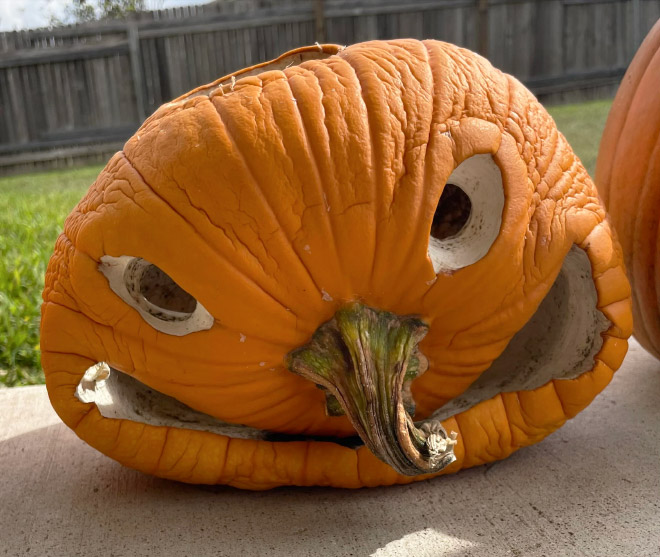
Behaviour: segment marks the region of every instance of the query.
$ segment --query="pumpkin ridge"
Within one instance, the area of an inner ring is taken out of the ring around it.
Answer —
[[[157,472],[161,466],[161,461],[164,455],[169,441],[170,435],[172,428],[165,428],[164,438],[158,455],[153,465],[152,471],[149,473],[153,474]]]
[[[306,125],[317,124],[314,134],[321,137],[319,142],[328,153],[330,160],[322,174],[323,198],[328,218],[332,224],[333,239],[337,248],[338,268],[342,274],[342,298],[351,299],[357,293],[364,292],[369,280],[368,276],[375,249],[371,229],[375,229],[375,220],[369,212],[362,212],[359,234],[359,258],[346,256],[347,247],[355,247],[356,241],[344,232],[346,219],[338,218],[337,207],[343,207],[348,202],[363,201],[366,197],[373,203],[373,177],[376,171],[373,165],[373,155],[373,147],[366,138],[370,137],[369,121],[360,84],[354,68],[341,55],[316,64],[311,64],[289,71],[293,77],[294,72],[310,71],[319,85],[321,97],[319,105],[320,123],[315,123],[312,113],[305,117]],[[340,168],[336,167],[332,159],[345,159],[347,163]],[[359,264],[360,273],[349,272],[351,268],[355,268]],[[298,111],[308,106],[302,103],[297,105]],[[316,158],[317,141],[312,146]],[[351,233],[358,232],[351,226]]]
[[[644,245],[643,238],[648,234],[641,228],[646,224],[645,219],[639,216],[631,221],[632,227],[627,261],[629,271],[631,275],[630,280],[635,291],[640,290],[645,292],[651,289],[653,293],[652,299],[657,299],[657,292],[653,280],[647,281],[649,274],[648,266],[654,266],[654,261],[645,257],[631,258],[630,255],[633,250],[633,246]],[[640,303],[636,296],[632,298],[636,308],[635,315],[643,321],[642,329],[647,332],[656,330],[652,333],[647,335],[647,341],[652,351],[658,354],[660,350],[657,340],[657,328],[651,313],[657,312],[652,304],[645,305]],[[644,202],[644,198],[652,193],[653,185],[649,178],[650,168],[647,167],[640,187],[633,188],[634,204],[643,214],[650,209],[646,207],[649,202]],[[656,130],[655,147],[649,153],[646,162],[654,160],[654,156],[657,157],[660,144],[660,127]],[[639,82],[639,86],[635,93],[635,97],[643,90],[641,86],[644,81],[642,77]],[[658,237],[657,220],[656,221],[656,235],[649,234],[650,237]],[[660,57],[660,50],[658,50],[653,58]],[[626,194],[631,195],[630,188],[626,188]],[[618,142],[616,148],[620,148],[623,142]],[[638,249],[638,253],[642,250]]]
[[[530,214],[529,223],[533,221],[538,207],[546,198],[551,188],[549,186],[545,192],[539,192],[539,186],[545,182],[549,172],[555,167],[560,168],[562,176],[567,172],[561,168],[560,157],[565,155],[567,143],[552,118],[541,105],[535,113],[535,117],[540,117],[544,124],[551,122],[553,126],[547,126],[549,133],[542,136],[538,127],[534,127],[529,123],[530,118],[521,114],[514,110],[512,105],[516,95],[511,91],[515,84],[519,90],[520,82],[512,76],[507,76],[508,106],[509,113],[502,123],[503,131],[512,135],[521,152],[527,166],[533,163],[533,168],[538,173],[539,179],[535,184],[528,175],[530,189],[533,194],[534,211]],[[539,141],[545,144],[548,140],[552,142],[551,153],[547,153],[532,151],[529,155],[525,155],[525,144],[533,145]],[[523,94],[518,90],[518,95],[524,95],[525,107],[529,110],[530,102],[536,102],[535,96],[528,92]],[[516,127],[516,134],[511,128],[513,123]],[[543,165],[542,173],[537,171]]]
[[[305,270],[310,281],[321,297],[323,296],[323,289],[318,283],[304,261],[300,253],[294,248],[292,240],[288,235],[271,203],[253,172],[248,160],[243,153],[234,137],[229,125],[227,125],[220,110],[221,103],[216,103],[211,101],[227,137],[231,143],[234,151],[239,157],[252,185],[254,190],[262,201],[268,212],[278,226],[278,231],[287,240],[286,243],[290,248],[291,253],[295,256],[293,259],[298,261],[301,267]]]
[[[326,189],[324,185],[324,181],[318,163],[316,151],[312,145],[307,128],[307,124],[299,105],[297,101],[294,102],[296,108],[299,127],[303,134],[307,157],[311,163],[314,173],[314,181],[318,186],[318,193],[320,197],[324,198]],[[338,269],[341,269],[334,229],[333,220],[328,217],[329,209],[326,203],[326,209],[323,220],[328,232],[327,234],[330,241],[330,248],[334,256],[335,264]],[[323,91],[319,79],[313,71],[310,71],[305,67],[300,66],[300,72],[312,77],[316,83],[321,101],[319,104],[322,110],[323,118],[325,121],[325,112],[322,101]],[[299,75],[285,70],[286,81],[293,99],[297,99],[291,82]]]
[[[129,166],[137,175],[145,186],[148,188],[150,193],[163,203],[177,216],[197,233],[202,238],[206,238],[205,234],[179,210],[153,187],[149,184],[124,151],[120,151],[121,156]],[[237,267],[233,265],[234,271],[241,274],[243,278],[252,284],[256,290],[261,291],[285,311],[295,313],[282,301],[277,298],[273,293],[269,291],[267,285],[258,283],[255,279],[244,272]],[[224,229],[211,220],[207,212],[196,206],[190,199],[187,190],[181,186],[174,180],[175,184],[189,200],[190,205],[201,213],[209,222],[214,227],[221,231],[227,236]],[[205,244],[221,259],[231,264],[227,257],[222,253],[210,242],[205,239]],[[243,243],[241,244],[249,251],[248,247]],[[96,260],[92,255],[86,254],[91,258]]]
[[[355,51],[349,61],[360,85],[372,140],[372,163],[375,169],[373,183],[376,189],[374,200],[374,240],[376,244],[368,273],[371,292],[384,292],[399,277],[405,276],[409,261],[403,256],[393,257],[384,248],[396,234],[393,230],[402,203],[410,213],[408,220],[414,222],[422,220],[418,211],[426,195],[423,191],[416,195],[409,193],[423,176],[433,111],[431,92],[433,85],[433,74],[428,66],[426,49],[419,43],[392,41],[384,44],[383,49],[387,48],[380,59],[361,50]],[[397,235],[398,253],[411,253],[419,241],[417,225],[415,231]],[[423,95],[431,99],[430,107],[418,102]],[[381,73],[387,77],[374,84],[374,76]],[[348,53],[342,57],[349,58]]]
[[[412,59],[397,58],[398,64],[393,67],[399,77],[405,122],[400,122],[403,141],[401,156],[401,170],[393,180],[391,193],[385,214],[377,223],[376,234],[382,229],[386,233],[396,221],[396,214],[405,205],[409,221],[416,223],[415,231],[404,236],[397,236],[397,242],[401,253],[414,253],[421,229],[429,228],[423,235],[429,238],[432,221],[424,213],[424,200],[429,195],[426,187],[417,195],[410,199],[410,191],[415,191],[417,183],[427,184],[427,160],[431,158],[429,146],[434,133],[432,122],[435,109],[434,81],[427,47],[422,43],[417,43],[415,50],[406,52]],[[385,272],[394,277],[402,277],[410,263],[408,258],[398,258],[398,264],[394,266],[389,253],[383,254],[383,249],[376,249],[372,266],[372,275],[380,276]],[[413,95],[416,102],[406,102],[404,94]],[[404,85],[409,76],[414,82],[414,86]],[[389,239],[386,235],[379,245],[387,244]],[[421,103],[419,99],[429,98],[431,103]],[[400,62],[404,62],[404,67],[399,69]],[[397,45],[402,52],[406,50]]]
[[[617,228],[622,245],[633,291],[632,305],[635,322],[635,335],[642,345],[656,356],[660,355],[658,344],[660,329],[657,325],[658,292],[660,287],[652,269],[658,269],[657,254],[653,253],[658,241],[657,220],[651,208],[645,205],[654,198],[651,183],[658,173],[657,163],[659,106],[657,102],[657,84],[654,78],[660,66],[660,24],[656,23],[642,43],[634,57],[622,81],[610,111],[600,145],[596,171],[597,185],[610,212],[611,221]],[[646,234],[645,226],[653,229],[653,234]],[[646,139],[655,136],[655,141]]]
[[[306,204],[302,212],[298,215],[301,225],[299,229],[294,233],[293,237],[289,239],[292,250],[297,256],[301,264],[306,270],[310,278],[316,286],[322,298],[326,301],[333,301],[326,299],[329,295],[323,286],[319,284],[315,274],[305,261],[299,250],[295,248],[295,241],[302,228],[302,222],[306,211],[319,205],[310,205]],[[278,121],[279,116],[279,110],[271,110],[273,127],[277,130],[279,141],[283,147],[282,151],[289,161],[293,164],[293,160],[288,150],[285,145],[284,136],[281,125]],[[290,83],[287,76],[283,71],[281,81],[286,84],[292,96],[294,111],[297,114],[299,127],[305,134],[306,132],[302,123],[300,109],[291,89]],[[309,142],[306,140],[305,159],[310,160]],[[330,212],[330,207],[326,206],[325,217]],[[269,100],[267,105],[271,106],[274,104]],[[263,93],[264,87],[259,94]]]
[[[431,65],[431,53],[428,45],[426,41],[422,41],[425,58],[424,62],[430,75],[430,97],[431,101],[429,125],[428,126],[428,135],[425,142],[423,154],[424,162],[421,170],[422,182],[425,186],[424,190],[428,190],[428,183],[436,179],[432,176],[433,170],[431,167],[433,149],[435,141],[439,141],[437,136],[442,132],[436,126],[434,121],[437,109],[436,94],[436,86]],[[423,199],[417,204],[415,214],[412,218],[413,222],[416,222],[418,228],[422,227],[424,235],[431,235],[432,220],[428,222],[428,226],[424,226],[423,205]],[[426,291],[421,297],[424,297],[433,284],[428,284]],[[417,237],[419,233],[416,231],[413,237]],[[449,137],[451,141],[451,133]]]
[[[151,193],[170,208],[173,212],[197,231],[200,237],[205,238],[205,242],[208,247],[213,250],[217,257],[231,265],[236,273],[240,273],[244,279],[251,283],[257,291],[261,291],[285,311],[295,314],[293,309],[269,290],[268,284],[262,281],[260,282],[232,263],[225,254],[218,250],[216,246],[206,240],[206,235],[201,232],[198,228],[169,201],[152,187],[147,182],[128,157],[125,155],[127,162],[135,171],[149,188]],[[278,231],[283,231],[275,213],[270,206],[266,198],[262,196],[264,204],[268,209],[270,214],[277,223]],[[210,219],[205,211],[199,211],[207,217],[210,224],[227,235],[223,228]],[[188,196],[187,190],[177,183],[178,188],[184,195]],[[247,251],[250,251],[248,246],[238,238],[236,238]],[[220,118],[228,138],[231,137],[228,130]],[[240,154],[244,158],[234,143],[235,152]],[[255,260],[263,267],[259,258],[255,256]],[[257,186],[255,181],[255,189],[261,193],[261,189]],[[214,112],[218,112],[217,111],[214,104]],[[196,207],[191,201],[191,206]],[[249,168],[245,167],[249,173]]]
[[[562,413],[564,414],[566,421],[569,417],[569,413],[564,402],[562,397],[561,397],[558,389],[557,388],[557,379],[551,379],[549,383],[551,382],[552,388],[559,403],[561,407]],[[594,358],[594,366],[597,358],[597,354]],[[588,370],[583,373],[589,373],[593,370]]]
[[[175,469],[184,457],[188,449],[190,443],[190,439],[186,437],[184,448],[180,452],[179,456],[171,463],[166,467],[162,469],[167,473],[168,473]],[[162,460],[167,451],[167,443],[170,442],[170,437],[168,436],[163,444],[163,448],[159,462],[159,466],[155,469],[153,473],[157,473],[158,468],[162,468]],[[177,432],[173,429],[170,429],[169,432]]]
[[[504,400],[503,394],[499,393],[497,397],[500,404],[503,412],[506,417],[505,421],[508,429],[509,439],[509,446],[511,450],[508,455],[510,455],[521,447],[515,442],[516,437],[515,437],[513,429],[513,425],[514,421],[510,415]]]
[[[657,54],[660,44],[660,27],[655,25],[644,40],[637,53],[633,59],[624,77],[624,81],[629,75],[634,79],[632,83],[628,81],[621,95],[615,98],[601,140],[599,151],[608,151],[609,159],[600,158],[596,170],[596,183],[602,184],[598,191],[602,194],[604,203],[608,206],[612,180],[613,162],[618,159],[619,151],[624,143],[616,141],[612,153],[607,142],[612,137],[619,137],[627,127],[631,110],[637,104],[636,97],[640,90],[640,86],[648,72],[654,71],[652,60]],[[610,129],[609,120],[615,116],[619,118],[616,123],[613,119],[613,124],[618,124],[615,135]],[[623,96],[632,88],[635,92],[629,97]],[[649,59],[645,59],[646,54],[655,49],[654,53]],[[644,66],[642,73],[638,73],[637,70],[640,65]],[[620,102],[625,102],[624,107],[620,107]],[[605,172],[605,178],[601,175]]]
[[[632,260],[632,277],[631,281],[635,289],[634,277],[641,277],[642,288],[652,294],[651,298],[656,300],[656,307],[660,300],[658,296],[657,283],[653,278],[656,273],[658,258],[657,250],[654,258],[651,254],[642,267],[638,258]],[[642,317],[645,330],[656,332],[648,338],[652,348],[656,353],[660,353],[660,341],[657,334],[660,330],[652,314],[654,310],[653,306],[645,306],[639,303],[637,315]],[[634,244],[643,246],[645,236],[656,240],[653,244],[657,245],[660,238],[660,222],[657,217],[653,219],[655,231],[651,231],[642,228],[646,220],[640,216],[634,220],[633,239]],[[644,178],[639,189],[639,205],[643,212],[652,211],[655,206],[646,199],[653,194],[658,185],[649,178],[651,168],[647,168]],[[649,156],[650,161],[656,161],[660,160],[660,127],[658,127],[655,140],[655,145]],[[660,48],[655,55],[660,59]],[[649,167],[654,164],[650,162]]]
[[[370,193],[370,197],[377,206],[378,192],[380,188],[380,181],[379,165],[377,164],[378,156],[376,149],[377,143],[374,143],[374,139],[378,135],[374,132],[373,123],[373,118],[369,109],[363,82],[352,60],[344,50],[339,57],[345,62],[352,72],[362,100],[360,113],[362,117],[366,119],[368,134],[365,144],[369,146],[368,148],[371,162],[371,171],[373,175],[370,181],[372,185],[372,189]],[[373,232],[373,237],[372,244],[374,247],[371,254],[370,269],[367,285],[372,283],[373,272],[378,234],[378,210],[374,211]]]

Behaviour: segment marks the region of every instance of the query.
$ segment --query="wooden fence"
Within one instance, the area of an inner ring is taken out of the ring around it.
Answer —
[[[206,6],[148,13],[128,21],[99,23],[51,29],[0,34],[0,174],[70,162],[75,159],[105,158],[134,131],[142,120],[162,103],[190,89],[235,70],[274,57],[292,47],[324,41],[348,44],[364,40],[403,37],[443,39],[483,53],[499,68],[519,77],[545,102],[574,101],[612,94],[641,40],[660,15],[660,0],[353,0],[224,0]]]

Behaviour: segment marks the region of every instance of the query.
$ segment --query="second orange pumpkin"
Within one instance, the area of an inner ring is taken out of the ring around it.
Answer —
[[[660,242],[660,21],[658,21],[640,47],[623,78],[610,112],[600,145],[596,171],[596,183],[622,243],[627,268],[633,288],[633,309],[636,337],[645,348],[660,359],[660,273],[657,273]]]

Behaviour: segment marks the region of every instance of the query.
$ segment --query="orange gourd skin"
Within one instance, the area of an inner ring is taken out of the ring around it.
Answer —
[[[600,309],[611,322],[593,369],[572,380],[554,380],[535,390],[499,394],[443,422],[446,429],[458,432],[457,460],[441,474],[504,458],[519,448],[539,441],[578,413],[606,386],[625,355],[631,329],[630,294],[620,251],[588,175],[544,109],[520,83],[471,52],[437,41],[402,40],[321,47],[325,58],[245,77],[225,78],[162,106],[117,153],[67,220],[48,268],[42,313],[42,360],[52,404],[63,420],[85,441],[123,464],[151,474],[182,481],[262,489],[283,485],[327,485],[351,488],[412,482],[429,476],[402,477],[368,451],[320,441],[278,442],[234,439],[206,432],[154,426],[102,417],[94,404],[83,404],[73,395],[84,371],[101,360],[198,410],[228,421],[278,432],[349,436],[354,430],[346,417],[327,417],[323,392],[282,365],[287,353],[302,344],[347,301],[354,300],[401,315],[419,314],[431,327],[420,346],[431,367],[412,384],[419,420],[464,390],[484,371],[531,316],[551,286],[571,245],[578,244],[590,258]],[[426,252],[432,218],[446,179],[458,163],[477,153],[492,153],[504,179],[505,203],[500,234],[485,258],[454,273],[436,275]],[[213,328],[178,338],[157,332],[110,290],[106,279],[97,269],[102,255],[142,257],[160,267],[207,308],[216,320]],[[311,57],[317,46],[294,51]]]
[[[596,167],[596,183],[621,242],[633,292],[634,333],[639,343],[660,359],[660,276],[657,272],[660,242],[659,237],[660,175],[660,20],[654,26],[638,50],[623,79],[612,106],[602,138]]]

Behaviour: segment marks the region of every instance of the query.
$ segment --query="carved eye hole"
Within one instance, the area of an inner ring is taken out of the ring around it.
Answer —
[[[197,305],[196,299],[184,290],[168,275],[155,265],[140,258],[134,258],[126,267],[124,274],[124,280],[128,291],[137,304],[153,316],[166,321],[181,321],[191,317]]]
[[[183,289],[164,271],[148,261],[138,257],[122,256],[118,257],[102,256],[99,270],[107,277],[110,288],[125,302],[137,310],[145,321],[161,332],[177,336],[181,336],[197,331],[208,329],[213,325],[214,319],[204,307],[190,294]]]
[[[501,172],[490,154],[472,156],[461,163],[450,176],[439,200],[431,227],[428,250],[428,254],[436,273],[448,273],[475,263],[486,255],[499,234],[504,206],[504,192]]]
[[[463,228],[470,217],[472,206],[470,199],[466,193],[458,186],[454,184],[448,183],[444,188],[434,215],[431,231],[431,236],[438,240],[443,240],[457,235]]]

